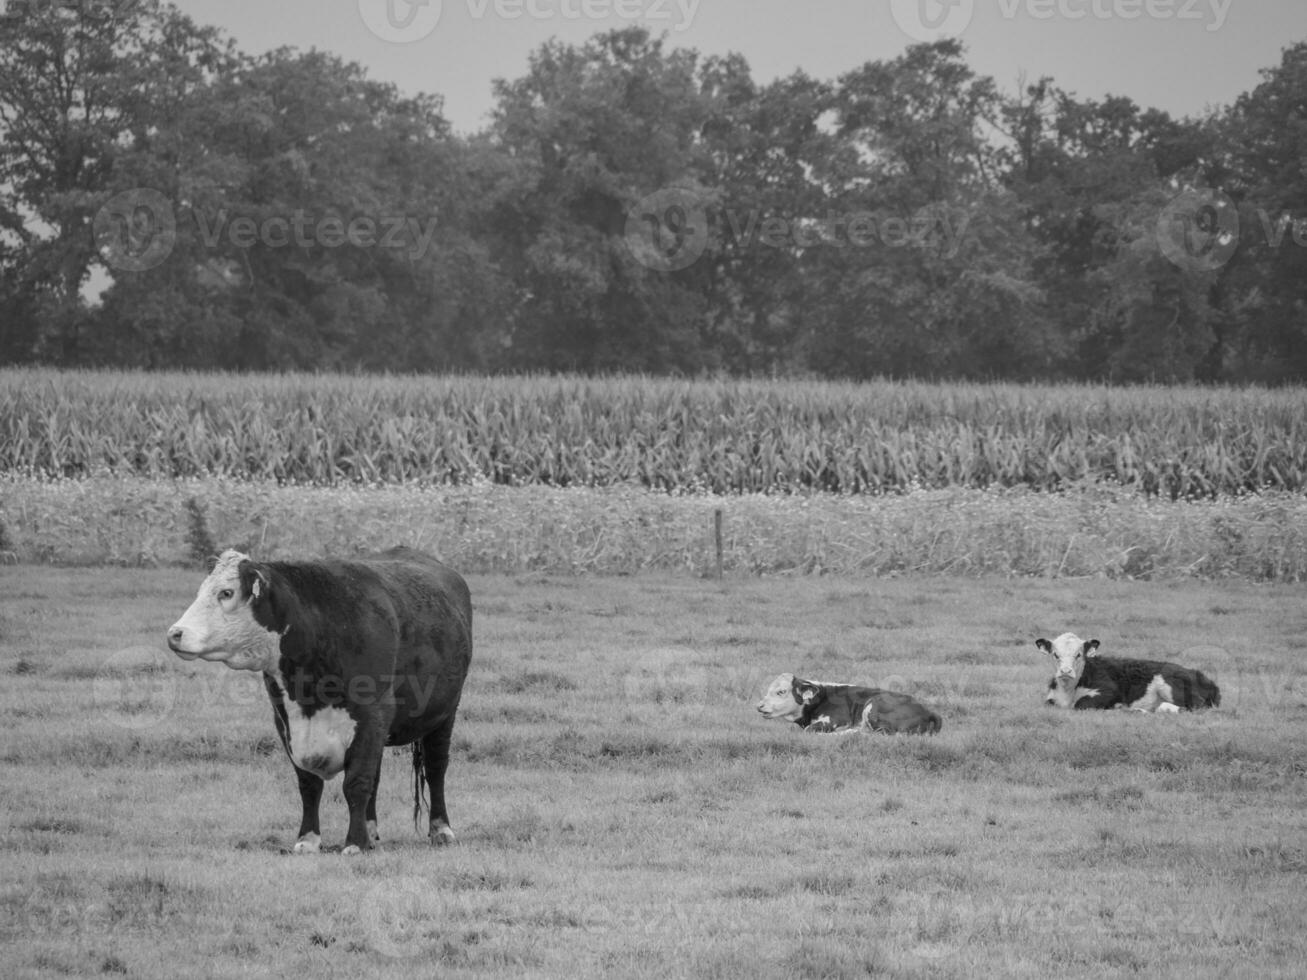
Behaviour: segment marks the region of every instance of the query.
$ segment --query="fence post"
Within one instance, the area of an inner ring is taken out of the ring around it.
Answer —
[[[719,506],[714,509],[714,530],[716,565],[716,576],[720,581],[723,577],[723,508]]]

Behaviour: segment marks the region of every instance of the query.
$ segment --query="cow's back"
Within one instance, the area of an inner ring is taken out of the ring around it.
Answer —
[[[1199,670],[1166,663],[1162,676],[1172,691],[1173,702],[1179,707],[1191,710],[1218,707],[1220,703],[1220,693],[1218,685]]]
[[[407,547],[396,547],[361,562],[379,577],[393,605],[400,627],[394,667],[396,711],[390,737],[391,744],[405,744],[431,728],[432,724],[452,714],[458,705],[472,654],[472,610],[470,590],[461,575],[435,558]]]
[[[1217,685],[1199,670],[1166,661],[1120,658],[1096,657],[1089,659],[1076,690],[1112,690],[1114,696],[1100,707],[1110,707],[1116,704],[1129,705],[1143,696],[1155,679],[1160,678],[1170,693],[1170,703],[1182,709],[1191,710],[1220,706],[1220,692]]]
[[[921,734],[937,734],[943,726],[940,717],[911,696],[904,693],[881,689],[857,688],[860,697],[863,701],[862,726],[869,730],[888,733]]]

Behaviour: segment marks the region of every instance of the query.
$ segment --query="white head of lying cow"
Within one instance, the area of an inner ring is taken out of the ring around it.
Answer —
[[[779,718],[796,722],[802,715],[804,708],[817,695],[817,688],[812,684],[808,684],[801,681],[796,685],[795,675],[787,672],[779,675],[770,683],[756,707],[768,719]]]
[[[261,671],[275,668],[279,654],[279,636],[256,621],[251,604],[269,589],[268,577],[246,555],[228,549],[218,559],[213,569],[201,585],[196,598],[180,619],[169,628],[167,638],[169,647],[184,660],[200,659],[224,663],[231,669]]]
[[[1068,632],[1051,641],[1041,638],[1036,641],[1037,647],[1054,657],[1056,667],[1053,684],[1046,701],[1066,707],[1073,706],[1075,702],[1075,690],[1083,674],[1087,660],[1090,656],[1095,656],[1100,645],[1097,639],[1083,641],[1075,634]]]

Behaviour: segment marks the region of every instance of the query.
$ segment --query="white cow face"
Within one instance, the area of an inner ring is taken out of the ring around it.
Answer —
[[[1068,632],[1059,636],[1051,642],[1042,638],[1036,641],[1037,647],[1052,656],[1055,662],[1054,689],[1048,700],[1061,704],[1066,699],[1057,697],[1058,694],[1068,694],[1076,688],[1084,671],[1087,659],[1095,655],[1100,645],[1097,639],[1083,641],[1075,634]]]
[[[801,715],[804,705],[795,698],[795,678],[793,674],[786,673],[778,676],[768,685],[756,707],[759,712],[769,719],[797,720]]]
[[[202,659],[226,663],[231,669],[261,671],[275,668],[279,655],[279,635],[267,630],[255,620],[251,604],[268,586],[267,577],[246,565],[246,576],[241,575],[242,562],[249,562],[248,556],[229,549],[220,558],[200,587],[195,600],[178,621],[168,630],[167,641],[170,648],[184,660]]]

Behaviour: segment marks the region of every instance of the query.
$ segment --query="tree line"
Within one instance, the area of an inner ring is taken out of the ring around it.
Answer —
[[[437,95],[407,95],[328,52],[282,49],[256,57],[160,0],[28,1],[0,17],[0,362],[246,370],[553,371],[874,377],[1293,382],[1307,378],[1307,62],[1307,42],[1291,45],[1254,90],[1200,119],[1179,119],[1121,97],[1082,100],[1045,77],[1008,92],[970,69],[958,41],[920,45],[826,81],[801,73],[759,85],[744,58],[671,47],[640,27],[599,34],[579,46],[550,41],[533,52],[520,78],[495,80],[492,121],[471,136],[452,132]]]

